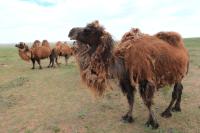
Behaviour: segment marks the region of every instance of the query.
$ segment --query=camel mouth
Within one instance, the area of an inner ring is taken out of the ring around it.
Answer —
[[[69,37],[71,41],[72,40],[76,40],[76,37],[72,36],[74,37]]]
[[[73,47],[78,49],[81,45],[80,46],[81,43],[77,41],[75,41],[72,43]]]
[[[77,45],[77,41],[75,41],[71,44],[76,45]]]
[[[20,49],[21,48],[19,44],[16,44],[15,47]]]
[[[70,39],[71,40],[77,40],[77,34],[73,33],[70,32],[68,36]]]

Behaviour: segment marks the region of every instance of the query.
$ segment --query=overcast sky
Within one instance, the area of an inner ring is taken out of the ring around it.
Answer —
[[[0,0],[0,43],[12,43],[22,41],[31,42],[37,39],[41,40],[46,39],[50,41],[68,41],[69,39],[67,36],[70,29],[76,26],[84,26],[88,23],[94,20],[98,20],[106,29],[109,32],[113,35],[114,39],[121,39],[122,35],[133,27],[140,28],[143,33],[154,34],[160,31],[177,31],[184,37],[195,37],[200,36],[200,0],[96,0],[98,1],[92,0]]]

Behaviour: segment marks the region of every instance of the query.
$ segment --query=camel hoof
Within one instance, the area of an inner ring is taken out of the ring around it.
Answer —
[[[154,129],[157,129],[159,126],[160,125],[156,122],[152,120],[150,121],[148,120],[145,124],[146,128],[147,127],[151,126],[153,130]]]
[[[172,108],[172,111],[175,112],[181,112],[181,108],[177,106],[176,106]]]
[[[171,117],[172,116],[171,112],[166,110],[167,111],[165,111],[162,113],[161,114],[162,117],[167,118]]]
[[[134,118],[133,120],[132,116],[128,116],[127,114],[124,116],[122,116],[122,121],[125,123],[130,123],[134,122]]]
[[[53,66],[50,67],[52,68],[56,68],[55,65]]]

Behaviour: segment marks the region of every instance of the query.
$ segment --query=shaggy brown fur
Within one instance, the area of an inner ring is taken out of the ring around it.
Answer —
[[[108,57],[111,56],[111,51],[113,46],[113,42],[112,38],[110,34],[104,31],[103,27],[100,27],[98,23],[96,22],[89,24],[86,26],[102,32],[103,33],[99,33],[103,35],[99,40],[92,40],[93,38],[90,39],[91,43],[95,42],[99,42],[101,44],[98,46],[91,46],[90,44],[86,45],[81,43],[82,42],[78,42],[76,47],[74,47],[75,55],[76,58],[80,67],[81,74],[82,80],[95,94],[96,95],[102,95],[107,85],[108,69],[109,62]],[[88,36],[88,38],[89,40],[90,36]],[[72,30],[71,33],[73,32]]]
[[[146,34],[141,33],[141,31],[137,28],[132,28],[130,31],[124,34],[119,44],[119,46],[118,44],[114,50],[114,52],[115,56],[119,57],[124,58],[124,55],[127,49],[129,49],[132,45],[133,43],[132,42],[138,41],[138,40],[143,38]]]
[[[155,36],[162,40],[166,41],[168,44],[179,47],[183,47],[183,43],[181,39],[181,37],[178,33],[174,32],[160,32],[155,35]]]
[[[162,87],[167,84],[171,85],[175,83],[180,82],[186,74],[187,70],[187,65],[189,61],[187,50],[185,49],[183,45],[183,41],[180,37],[176,39],[179,35],[175,33],[171,34],[172,38],[171,39],[168,32],[166,32],[166,38],[164,38],[165,33],[162,33],[162,38],[158,38],[153,36],[145,36],[141,39],[136,41],[137,42],[130,42],[131,47],[127,49],[124,56],[126,69],[128,69],[130,72],[132,82],[137,83],[141,80],[145,79],[152,82],[152,83],[156,85],[156,89]],[[119,45],[123,45],[123,42],[122,44]],[[166,43],[169,42],[171,43]]]
[[[21,42],[15,46],[19,48],[19,54],[22,59],[27,61],[31,60],[33,64],[32,70],[33,69],[35,68],[35,61],[37,61],[40,67],[41,70],[42,67],[40,63],[40,60],[43,59],[48,58],[51,54],[51,49],[47,40],[45,40],[42,42],[42,46],[39,46],[33,47],[29,49],[27,45],[25,43]],[[50,61],[51,63],[51,58]]]
[[[111,35],[105,31],[103,27],[99,25],[98,21],[95,21],[82,28],[74,28],[70,31],[69,36],[72,39],[77,40],[74,50],[76,58],[80,67],[81,77],[88,87],[99,95],[102,95],[107,85],[107,80],[110,76],[118,78],[121,89],[126,94],[129,105],[129,110],[125,116],[123,116],[123,120],[127,122],[133,122],[132,114],[134,99],[135,86],[139,85],[139,91],[143,100],[149,111],[149,118],[145,125],[149,126],[150,125],[154,128],[158,128],[158,124],[155,116],[152,110],[152,101],[154,92],[158,89],[166,85],[171,85],[175,84],[171,102],[167,109],[162,114],[163,117],[171,117],[171,109],[175,111],[180,111],[181,96],[183,87],[181,83],[183,78],[186,74],[188,69],[189,59],[188,53],[183,44],[183,40],[179,34],[174,32],[161,32],[153,36],[141,33],[138,29],[133,29],[124,35],[119,45],[113,51],[113,41]],[[174,108],[171,107],[176,100]]]

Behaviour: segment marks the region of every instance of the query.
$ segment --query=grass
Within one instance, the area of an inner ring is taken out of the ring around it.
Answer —
[[[159,114],[168,106],[171,96],[171,89],[167,87],[160,91],[162,92],[157,92],[154,99],[155,102],[154,109],[161,127],[156,130],[143,126],[147,119],[147,110],[138,94],[136,96],[134,109],[134,113],[135,122],[131,124],[125,124],[120,121],[122,115],[127,111],[128,107],[126,99],[116,86],[114,90],[107,93],[104,97],[96,99],[92,97],[90,92],[81,84],[78,69],[73,58],[70,58],[69,65],[64,65],[64,59],[59,59],[62,63],[62,65],[54,69],[49,69],[45,67],[48,65],[48,60],[42,60],[43,70],[36,69],[31,71],[31,63],[22,61],[18,55],[16,48],[9,46],[0,47],[0,132],[5,133],[125,133],[191,133],[200,133],[200,105],[199,101],[200,97],[200,83],[198,82],[200,79],[200,38],[190,38],[185,40],[185,42],[190,54],[190,68],[188,76],[184,79],[184,91],[182,99],[182,113],[174,113],[171,119],[163,119]]]

